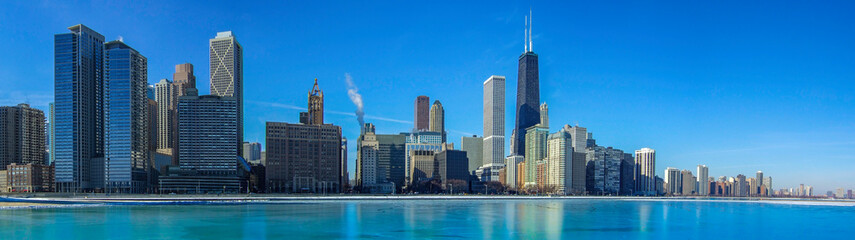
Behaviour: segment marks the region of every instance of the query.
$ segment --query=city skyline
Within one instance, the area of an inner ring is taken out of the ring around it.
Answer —
[[[787,72],[798,75],[776,83],[774,78],[739,78],[740,74],[726,71],[712,72],[713,77],[704,77],[699,69],[685,70],[664,81],[662,72],[681,65],[670,61],[645,71],[635,67],[598,69],[592,65],[604,65],[608,62],[601,58],[586,63],[592,50],[562,45],[569,37],[558,33],[562,26],[576,26],[590,21],[549,22],[558,19],[559,13],[535,6],[538,27],[533,30],[540,58],[541,101],[550,104],[551,134],[567,124],[586,127],[605,146],[614,146],[629,152],[646,147],[657,149],[657,175],[669,166],[687,170],[699,164],[710,166],[710,177],[745,175],[761,170],[775,176],[775,187],[794,187],[801,183],[817,187],[816,192],[851,187],[854,156],[849,151],[854,144],[846,136],[853,132],[852,111],[851,84],[836,84],[852,76],[852,70],[824,68],[837,76],[804,70],[816,64],[791,70],[762,68],[754,72],[725,64],[715,66],[747,74],[770,74],[779,78]],[[352,114],[355,109],[341,86],[348,72],[366,100],[366,121],[375,124],[378,134],[394,134],[412,129],[412,100],[419,94],[442,100],[449,142],[459,143],[460,136],[480,135],[482,118],[470,114],[482,111],[481,82],[491,75],[508,76],[506,89],[516,89],[515,57],[520,55],[518,35],[527,7],[518,6],[500,11],[508,23],[494,19],[479,21],[463,17],[441,21],[436,28],[449,27],[448,21],[478,23],[502,35],[491,39],[514,46],[504,49],[493,44],[465,53],[476,56],[441,64],[429,55],[426,67],[412,61],[428,56],[422,52],[409,58],[382,50],[364,60],[324,51],[323,55],[373,63],[340,62],[329,68],[311,51],[326,47],[322,42],[314,45],[294,44],[299,56],[309,58],[308,62],[297,62],[275,55],[288,53],[289,49],[273,48],[262,41],[265,36],[238,18],[192,29],[188,37],[175,44],[108,24],[97,16],[35,22],[44,28],[1,43],[26,49],[40,48],[31,58],[18,51],[1,60],[0,72],[9,73],[0,83],[12,90],[0,95],[3,106],[32,101],[32,106],[47,112],[47,103],[38,95],[53,95],[52,36],[70,26],[81,23],[107,36],[106,41],[122,38],[149,59],[148,83],[152,84],[172,74],[174,65],[189,62],[197,67],[198,89],[209,87],[206,41],[220,31],[234,31],[244,48],[245,74],[244,91],[246,130],[244,140],[264,143],[263,123],[267,121],[297,122],[296,113],[304,111],[306,82],[317,77],[325,87],[327,108],[325,120],[342,127],[345,138],[358,138],[359,126]],[[631,65],[642,59],[667,60],[674,55],[660,56],[637,49],[625,57],[624,63]],[[470,36],[463,38],[450,34],[436,38],[465,46],[485,43]],[[682,77],[699,77],[706,80],[733,77],[745,82],[730,81],[720,84],[694,79],[695,88],[677,80]],[[426,44],[420,40],[414,43],[394,42],[398,50]],[[352,179],[356,147],[351,143],[348,154]],[[851,31],[830,48],[853,49],[841,43],[852,38]],[[765,97],[744,97],[755,93],[750,87],[765,86]],[[379,59],[385,56],[410,63],[403,65],[385,63]],[[820,48],[819,56],[802,53],[803,57],[819,59],[833,54]],[[449,64],[479,64],[472,70],[461,70]],[[685,103],[663,108],[677,100],[707,102],[700,104]],[[287,64],[299,64],[276,73],[265,73]],[[657,89],[649,95],[632,95],[628,92]],[[716,55],[705,60],[723,61],[733,56]],[[30,68],[7,62],[20,57]],[[280,60],[289,62],[263,66],[257,62]],[[361,37],[359,42],[391,36],[382,34],[375,37]],[[838,58],[838,63],[823,62],[843,66],[853,61]],[[607,101],[592,97],[601,94],[618,99]],[[506,98],[505,106],[515,106],[516,97]],[[584,30],[573,30],[577,41],[581,41]],[[766,60],[776,54],[754,51]],[[802,147],[805,153],[786,153],[794,147]],[[512,119],[516,111],[506,108],[506,119]],[[0,26],[0,30],[21,30],[16,26]],[[710,107],[718,100],[724,100],[723,108]],[[804,132],[795,128],[799,124],[812,127]],[[505,120],[506,136],[514,125]],[[166,29],[156,33],[170,36],[174,30]],[[417,33],[398,29],[394,33],[404,35]],[[602,51],[611,54],[626,44]],[[459,84],[459,89],[445,90],[449,84]],[[353,47],[339,38],[331,42]],[[640,112],[651,119],[633,118]],[[615,118],[613,112],[623,112],[625,116]],[[505,96],[515,96],[515,91],[506,91]],[[620,102],[635,99],[635,105]],[[786,43],[773,50],[783,51]],[[24,72],[33,72],[34,76],[25,77]],[[572,59],[571,65],[559,59]],[[416,17],[407,20],[433,19]],[[598,38],[586,41],[609,41]],[[467,32],[452,28],[450,32]],[[188,52],[174,51],[186,47]],[[506,154],[510,142],[506,137]],[[829,77],[818,82],[814,78]],[[309,39],[311,34],[298,35]]]

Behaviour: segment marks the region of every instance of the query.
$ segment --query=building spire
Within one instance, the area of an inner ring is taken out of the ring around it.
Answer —
[[[524,53],[528,52],[528,16],[525,16],[525,20],[524,37]]]
[[[529,40],[528,45],[529,43],[528,50],[529,52],[533,52],[533,46],[532,41],[533,43],[532,36],[532,24],[533,26],[532,19],[532,11],[530,6],[530,13],[528,19],[529,23],[528,24],[529,28],[528,32],[529,36],[528,37]]]

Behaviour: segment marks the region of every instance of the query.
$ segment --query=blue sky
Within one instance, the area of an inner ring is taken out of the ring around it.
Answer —
[[[444,103],[450,140],[458,144],[462,135],[482,134],[482,82],[491,75],[507,76],[507,106],[515,105],[517,59],[523,50],[524,16],[532,6],[534,13],[534,51],[540,55],[541,100],[550,104],[550,122],[553,132],[566,123],[587,127],[599,144],[631,151],[647,146],[657,150],[657,174],[662,175],[667,166],[694,170],[697,164],[708,164],[711,176],[753,175],[758,169],[773,177],[774,188],[797,187],[799,183],[815,186],[818,194],[840,187],[855,188],[855,45],[855,22],[852,2],[828,2],[821,4],[782,1],[772,4],[720,1],[705,3],[668,2],[652,3],[523,2],[441,3],[436,4],[380,1],[313,4],[301,1],[271,2],[250,4],[231,1],[188,3],[173,1],[142,1],[130,3],[116,1],[6,2],[0,13],[0,89],[0,105],[11,105],[24,101],[44,110],[53,98],[53,35],[69,31],[65,28],[82,22],[112,40],[120,38],[149,58],[149,83],[171,77],[176,63],[193,62],[201,94],[209,92],[208,40],[219,31],[232,30],[244,49],[245,140],[264,142],[264,121],[296,122],[315,77],[326,94],[326,121],[342,126],[345,135],[350,141],[350,168],[353,176],[355,145],[359,130],[347,92],[345,78],[348,73],[364,98],[367,121],[375,124],[380,133],[398,133],[412,128],[413,102],[417,95],[427,95]],[[507,136],[513,126],[513,107],[507,108]]]

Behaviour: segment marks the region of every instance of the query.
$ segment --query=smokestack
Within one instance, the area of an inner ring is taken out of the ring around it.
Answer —
[[[358,89],[353,82],[351,77],[349,73],[346,73],[345,78],[348,90],[348,95],[350,99],[357,108],[355,112],[359,125],[360,129],[364,128],[364,107],[362,98],[360,94],[358,93]]]

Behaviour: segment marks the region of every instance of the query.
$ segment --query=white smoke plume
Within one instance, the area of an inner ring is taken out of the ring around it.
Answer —
[[[346,72],[345,77],[348,91],[348,95],[350,99],[357,108],[355,112],[358,121],[360,125],[360,130],[364,125],[364,112],[362,96],[358,93],[358,89],[353,82],[350,74]]]

